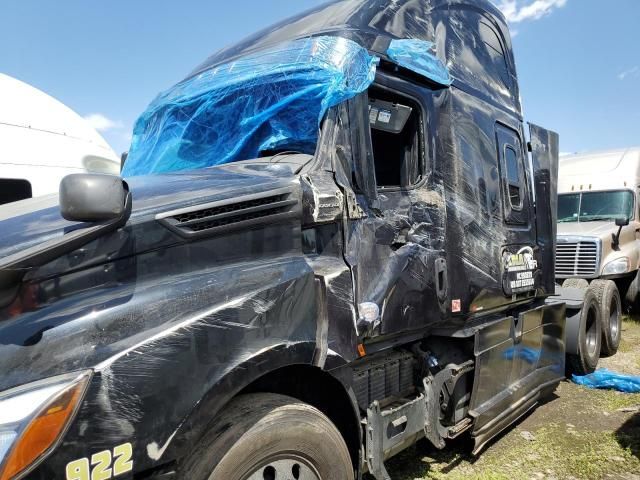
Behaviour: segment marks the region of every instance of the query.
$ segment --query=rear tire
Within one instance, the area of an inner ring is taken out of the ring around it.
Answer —
[[[580,278],[567,278],[569,279],[565,279],[562,285],[562,288],[567,288],[586,289],[590,286],[587,280]]]
[[[569,374],[574,374],[580,376],[586,375],[594,372],[597,367],[600,355],[602,336],[601,314],[596,296],[592,290],[588,289],[585,293],[584,303],[581,313],[577,355],[571,354],[567,354],[567,369]]]
[[[621,318],[622,308],[620,296],[616,284],[610,280],[595,280],[591,283],[590,288],[595,294],[599,304],[602,328],[602,333],[601,356],[612,356],[617,352],[621,338]]]
[[[239,396],[220,414],[196,449],[185,462],[180,471],[179,477],[197,480],[261,480],[265,479],[354,480],[354,470],[348,449],[340,433],[330,419],[314,407],[291,397],[276,394],[258,393]]]

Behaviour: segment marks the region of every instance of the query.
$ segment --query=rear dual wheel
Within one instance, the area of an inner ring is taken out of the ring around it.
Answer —
[[[349,452],[340,432],[324,414],[314,407],[290,397],[274,394],[258,393],[239,396],[220,414],[197,449],[185,462],[181,469],[181,478],[204,480],[354,480],[354,471]]]
[[[618,350],[621,338],[622,326],[622,304],[620,295],[616,283],[610,280],[593,280],[590,285],[585,279],[576,278],[566,279],[563,283],[563,288],[575,288],[589,290],[593,292],[596,298],[600,315],[602,336],[601,345],[601,352],[602,356],[613,356]]]
[[[596,369],[600,356],[602,336],[602,327],[600,310],[596,295],[590,289],[586,289],[583,306],[580,312],[580,328],[578,334],[578,354],[567,354],[567,367],[568,373],[580,376],[592,373]]]
[[[602,322],[602,341],[601,352],[603,356],[612,356],[617,352],[620,343],[622,327],[621,324],[622,305],[620,295],[616,284],[610,280],[594,280],[589,287],[596,295],[599,305]]]

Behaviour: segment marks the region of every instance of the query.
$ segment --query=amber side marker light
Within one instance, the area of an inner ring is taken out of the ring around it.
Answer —
[[[84,396],[91,374],[87,372],[71,376],[59,377],[49,382],[39,382],[32,387],[23,387],[5,400],[0,395],[0,407],[10,408],[8,413],[0,413],[0,480],[10,480],[19,478],[33,469],[57,446],[75,415]],[[7,424],[13,414],[15,421]]]

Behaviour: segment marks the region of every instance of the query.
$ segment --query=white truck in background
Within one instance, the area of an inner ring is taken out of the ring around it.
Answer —
[[[627,149],[561,157],[558,184],[558,221],[556,263],[556,279],[563,283],[563,287],[590,288],[598,296],[602,317],[602,355],[613,355],[620,343],[622,302],[630,309],[637,308],[639,298],[640,234],[639,190],[640,186],[640,148]],[[591,332],[593,338],[598,332]]]
[[[86,120],[62,103],[34,87],[7,75],[0,74],[0,204],[57,192],[61,179],[71,173],[92,172],[118,174],[120,170],[120,160],[104,139]]]

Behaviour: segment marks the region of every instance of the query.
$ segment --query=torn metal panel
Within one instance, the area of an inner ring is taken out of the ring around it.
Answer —
[[[301,183],[303,191],[304,225],[311,225],[317,223],[334,222],[341,218],[344,212],[344,195],[335,182],[333,175],[329,173],[321,172],[301,177]]]

